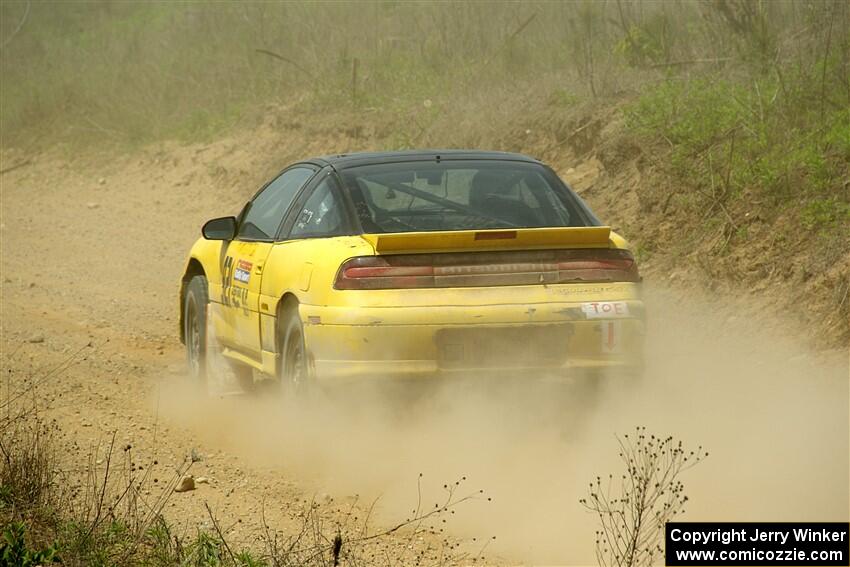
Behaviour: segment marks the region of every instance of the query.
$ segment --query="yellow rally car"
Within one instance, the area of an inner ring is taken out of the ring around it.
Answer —
[[[546,165],[523,155],[495,152],[449,150],[336,155],[307,160],[290,166],[257,192],[239,215],[209,220],[191,251],[180,289],[180,337],[186,346],[191,374],[203,381],[208,373],[208,344],[215,344],[241,381],[252,382],[254,376],[279,378],[284,385],[301,389],[312,382],[354,377],[448,375],[482,371],[489,373],[534,369],[551,376],[578,370],[640,369],[645,326],[638,268],[625,240],[600,222],[578,196]],[[216,341],[207,341],[208,328]]]

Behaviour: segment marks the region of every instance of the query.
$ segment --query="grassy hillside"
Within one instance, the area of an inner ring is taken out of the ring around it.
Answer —
[[[165,3],[117,2],[74,3],[11,1],[2,3],[2,65],[4,146],[20,144],[37,133],[51,140],[143,142],[168,137],[196,140],[262,111],[265,104],[307,101],[319,108],[379,109],[395,113],[430,100],[435,114],[491,91],[544,96],[563,106],[583,100],[633,94],[646,87],[659,89],[656,102],[667,103],[678,92],[664,83],[712,84],[710,96],[724,100],[762,98],[761,106],[810,104],[819,119],[848,105],[847,48],[848,9],[845,2],[756,2],[725,0],[716,2],[655,3],[651,2],[494,3],[487,5],[465,2],[440,4],[408,2],[354,3]],[[658,129],[661,114],[645,125]]]

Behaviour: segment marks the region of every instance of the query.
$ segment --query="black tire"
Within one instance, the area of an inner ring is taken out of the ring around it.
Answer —
[[[285,306],[278,319],[278,351],[280,355],[278,359],[278,376],[280,391],[287,399],[305,399],[313,389],[311,371],[307,353],[302,322],[299,317],[297,304],[293,302]]]
[[[633,396],[641,386],[643,374],[643,367],[625,367],[627,368],[601,369],[590,371],[577,383],[577,395],[580,400],[589,407],[597,406],[607,397],[612,395],[623,396]]]
[[[205,276],[198,275],[193,277],[186,287],[183,318],[184,328],[184,340],[186,348],[188,371],[191,381],[199,387],[207,387],[209,367],[207,340],[207,313],[209,300],[207,280]]]
[[[573,396],[582,407],[593,408],[598,405],[606,388],[610,382],[610,376],[605,370],[599,369],[585,371],[581,376],[575,385]]]
[[[189,377],[194,387],[209,394],[220,393],[223,377],[214,374],[216,370],[211,363],[212,355],[208,333],[208,284],[205,276],[199,275],[193,277],[187,286],[184,301],[184,337],[186,348]],[[237,384],[243,392],[251,392],[254,387],[253,369],[247,365],[231,360],[226,360],[227,366],[232,372]],[[218,382],[213,381],[217,378]]]

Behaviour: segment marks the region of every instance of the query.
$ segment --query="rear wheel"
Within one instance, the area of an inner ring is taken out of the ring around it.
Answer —
[[[292,301],[282,310],[278,325],[278,351],[280,355],[278,362],[278,372],[279,384],[282,394],[288,399],[301,399],[306,397],[312,388],[310,368],[306,348],[303,327],[298,312],[298,305]]]
[[[643,372],[641,367],[627,367],[625,368],[595,369],[582,376],[577,385],[577,398],[589,407],[593,407],[599,404],[608,396],[633,396],[641,385]]]
[[[574,389],[574,398],[582,407],[589,408],[595,408],[599,403],[605,389],[610,380],[608,373],[601,369],[595,369],[584,372],[578,379]]]

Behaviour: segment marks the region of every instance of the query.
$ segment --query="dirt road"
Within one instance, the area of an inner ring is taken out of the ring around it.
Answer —
[[[619,473],[614,435],[641,425],[709,449],[709,459],[684,477],[692,503],[686,516],[692,520],[848,520],[848,352],[807,352],[794,337],[806,333],[783,322],[760,319],[757,303],[742,304],[732,298],[696,299],[662,288],[660,273],[648,279],[650,314],[649,373],[645,383],[625,395],[615,383],[591,406],[551,407],[536,386],[500,394],[483,385],[464,389],[448,387],[406,416],[362,404],[319,415],[289,415],[273,401],[231,397],[204,401],[180,388],[185,361],[176,334],[176,292],[185,256],[205,219],[234,212],[271,170],[272,147],[221,144],[213,147],[171,147],[113,161],[68,163],[58,156],[3,174],[2,181],[2,354],[5,396],[36,380],[32,395],[47,418],[57,420],[68,466],[93,451],[100,460],[115,431],[117,443],[131,445],[135,466],[150,467],[162,485],[193,454],[192,473],[212,479],[195,491],[171,496],[164,512],[185,529],[208,523],[207,502],[236,540],[250,544],[262,531],[261,515],[277,530],[294,530],[312,496],[343,512],[358,498],[365,504],[380,496],[376,523],[389,525],[404,518],[416,504],[419,473],[425,501],[441,498],[442,486],[467,477],[459,489],[482,495],[458,508],[445,525],[472,552],[495,536],[486,553],[513,561],[592,562],[594,519],[577,505],[587,483],[598,474]],[[282,152],[294,155],[320,154],[320,149],[301,145]]]

